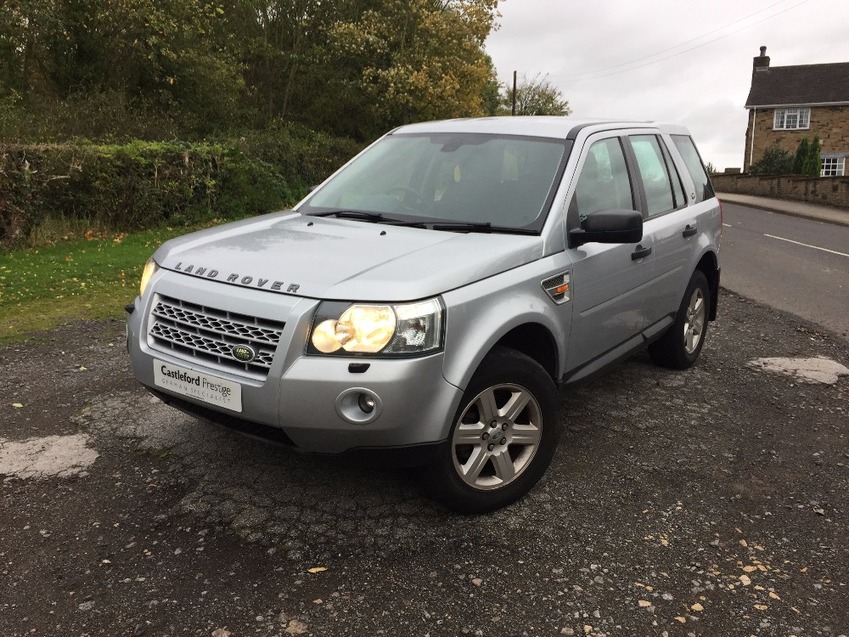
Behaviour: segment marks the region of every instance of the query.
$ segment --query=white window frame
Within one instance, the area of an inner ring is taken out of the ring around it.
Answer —
[[[810,108],[806,107],[792,108],[776,109],[774,113],[774,130],[806,130],[810,128]]]
[[[845,174],[845,163],[846,157],[823,157],[822,161],[821,177],[844,176]]]

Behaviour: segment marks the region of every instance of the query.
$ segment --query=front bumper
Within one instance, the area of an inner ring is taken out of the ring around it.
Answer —
[[[127,322],[128,348],[134,376],[164,400],[196,416],[254,436],[290,445],[308,453],[341,454],[355,450],[430,447],[446,440],[463,392],[443,379],[443,353],[412,359],[377,359],[305,356],[304,346],[317,301],[230,286],[160,270],[145,297],[136,299]],[[190,302],[272,320],[286,320],[267,378],[263,380],[240,375],[158,347],[148,335],[151,307],[159,294]],[[243,410],[236,413],[157,386],[153,378],[155,359],[240,384]],[[357,413],[356,398],[362,392],[376,398],[374,414]]]
[[[364,447],[357,446],[336,454],[310,452],[314,455],[328,456],[366,466],[380,465],[385,467],[400,468],[416,467],[434,463],[445,451],[448,441],[397,446]],[[265,442],[292,448],[301,451],[286,434],[283,429],[255,423],[208,408],[196,404],[155,389],[149,388],[151,392],[166,404],[182,411],[196,418],[239,434]]]

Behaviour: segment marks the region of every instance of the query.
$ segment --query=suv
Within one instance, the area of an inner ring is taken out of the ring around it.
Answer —
[[[278,212],[198,232],[164,243],[145,266],[139,296],[129,308],[128,345],[134,376],[165,402],[199,418],[314,454],[396,454],[406,465],[424,464],[433,494],[457,511],[485,512],[510,504],[534,487],[553,457],[561,426],[558,387],[570,385],[647,346],[653,361],[668,368],[686,369],[697,360],[718,304],[721,210],[688,130],[676,125],[537,117],[515,117],[421,123],[397,128],[364,150],[289,211]]]

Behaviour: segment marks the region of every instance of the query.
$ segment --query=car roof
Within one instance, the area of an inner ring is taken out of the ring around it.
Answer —
[[[596,118],[592,119],[551,116],[525,116],[509,117],[495,117],[445,120],[406,125],[393,130],[391,134],[428,133],[470,133],[508,135],[516,135],[562,139],[575,139],[580,130],[589,129],[588,133],[606,130],[626,128],[650,128],[673,134],[689,134],[686,128],[680,125],[647,121],[634,121]]]

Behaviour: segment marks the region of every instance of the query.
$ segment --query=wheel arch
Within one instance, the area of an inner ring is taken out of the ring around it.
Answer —
[[[701,271],[707,279],[710,292],[710,310],[708,318],[712,321],[716,319],[717,315],[719,288],[720,274],[717,257],[714,252],[708,251],[702,256],[695,269]]]
[[[557,383],[559,368],[558,348],[554,336],[549,329],[539,323],[529,322],[513,328],[499,339],[493,347],[499,346],[508,348],[519,352],[529,357],[542,366],[555,383]]]
[[[461,334],[457,334],[452,348],[446,347],[446,357],[443,373],[447,381],[464,390],[486,356],[497,347],[504,347],[522,353],[541,365],[554,382],[558,384],[558,374],[562,363],[561,359],[562,353],[557,342],[567,342],[565,337],[568,333],[568,323],[564,325],[557,323],[552,315],[526,312],[495,324],[485,324],[498,316],[498,312],[488,311],[483,315],[487,317],[477,329],[464,329]],[[510,311],[509,304],[505,304],[500,309]]]

